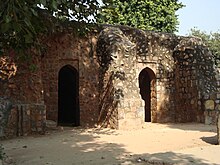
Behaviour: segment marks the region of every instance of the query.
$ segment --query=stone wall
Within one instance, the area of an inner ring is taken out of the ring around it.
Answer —
[[[12,105],[12,103],[6,98],[0,98],[0,137],[6,136],[5,135],[5,126],[7,125],[8,121],[9,114],[11,113]]]
[[[0,87],[1,91],[0,95],[1,101],[1,112],[3,112],[4,120],[2,121],[7,121],[2,126],[2,131],[1,136],[8,137],[19,135],[25,135],[30,134],[35,132],[38,133],[43,133],[45,128],[46,114],[45,107],[43,101],[42,89],[43,89],[41,77],[41,71],[40,62],[37,58],[30,61],[13,61],[16,63],[17,71],[14,77],[3,79],[0,82]],[[6,103],[9,102],[11,106],[10,107],[6,106]],[[35,66],[35,70],[31,69],[32,66]],[[31,62],[34,65],[30,65]]]
[[[201,41],[199,38],[184,38],[176,48],[174,55],[176,64],[176,73],[177,77],[175,79],[177,94],[175,97],[178,101],[178,106],[175,108],[179,108],[179,115],[187,117],[184,119],[181,121],[193,121],[204,122],[204,119],[207,124],[216,123],[216,110],[214,104],[215,101],[217,101],[216,76],[215,69],[213,63],[212,55],[205,45]],[[183,114],[185,113],[189,116]],[[212,120],[214,121],[207,121]]]
[[[48,45],[49,49],[43,58],[42,69],[42,78],[44,87],[43,91],[45,104],[46,105],[47,119],[50,120],[57,121],[58,115],[58,75],[61,68],[67,65],[73,66],[79,73],[79,94],[80,116],[80,122],[82,126],[89,125],[93,125],[97,122],[98,118],[99,106],[99,94],[98,90],[99,82],[98,84],[99,70],[99,66],[97,62],[95,51],[95,46],[96,40],[95,36],[79,37],[73,33],[63,33],[61,34],[57,34],[48,39],[48,40],[44,43]]]
[[[35,132],[40,133],[44,133],[46,120],[52,120],[58,123],[59,113],[59,92],[60,74],[61,70],[67,66],[73,68],[79,76],[73,81],[77,81],[77,96],[73,101],[77,102],[79,110],[80,125],[85,126],[94,126],[97,122],[100,126],[121,129],[132,129],[141,128],[145,122],[157,122],[161,123],[170,122],[204,122],[207,124],[214,124],[217,119],[217,113],[219,112],[220,92],[220,79],[216,69],[213,63],[212,56],[208,50],[198,38],[186,37],[177,36],[173,34],[144,31],[124,26],[104,26],[96,31],[92,31],[86,36],[80,36],[71,31],[55,34],[45,39],[44,42],[48,49],[44,56],[31,60],[35,70],[31,72],[29,63],[16,61],[17,71],[15,76],[0,82],[1,111],[4,116],[4,127],[1,127],[1,136],[9,135],[27,135]]]
[[[112,117],[117,119],[109,118],[109,121],[118,119],[118,123],[117,128],[124,128],[141,127],[144,121],[144,116],[146,104],[141,98],[138,81],[141,71],[146,70],[151,70],[147,73],[153,72],[157,78],[153,81],[152,79],[150,104],[151,108],[151,122],[206,122],[208,117],[212,124],[216,122],[216,116],[218,104],[218,96],[216,92],[216,75],[214,66],[212,56],[208,50],[199,38],[182,37],[176,36],[172,34],[149,32],[122,26],[118,27],[106,26],[99,36],[97,46],[97,53],[100,58],[101,63],[105,63],[104,71],[107,76],[113,74],[112,82],[114,91],[111,98],[115,98],[111,102],[117,101],[118,106],[114,109],[117,115]],[[114,110],[105,108],[105,115]],[[211,110],[208,104],[212,104]]]

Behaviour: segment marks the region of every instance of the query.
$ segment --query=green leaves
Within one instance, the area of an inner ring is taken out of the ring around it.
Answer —
[[[132,0],[128,1],[120,0],[112,0],[112,4],[109,8],[105,8],[99,13],[98,22],[101,23],[116,24],[127,25],[138,28],[146,30],[151,30],[167,32],[173,32],[177,30],[178,20],[177,22],[177,17],[174,13],[179,9],[183,7],[182,3],[179,3],[178,0]]]
[[[1,24],[1,31],[2,33],[6,33],[10,28],[10,24],[8,23],[5,23]]]
[[[57,10],[58,2],[57,4],[56,0],[52,0],[51,3],[52,9]]]
[[[25,42],[26,44],[33,43],[33,39],[32,35],[28,34],[26,34],[25,36],[24,34]]]
[[[68,0],[7,0],[0,2],[0,52],[6,55],[11,54],[7,52],[10,50],[14,50],[16,55],[20,54],[25,55],[28,49],[33,48],[40,53],[44,45],[40,45],[41,36],[45,36],[49,34],[57,31],[64,28],[56,28],[61,26],[62,23],[66,25],[72,20],[80,22],[80,26],[76,26],[76,31],[82,32],[82,30],[89,28],[81,27],[82,25],[86,25],[85,22],[94,22],[98,12],[99,8],[99,4],[97,0],[76,0],[72,1]],[[110,0],[103,0],[103,4],[108,4]]]
[[[218,32],[211,33],[209,34],[203,31],[199,30],[195,28],[193,29],[191,29],[191,31],[189,35],[191,36],[195,36],[201,38],[206,45],[208,46],[214,57],[215,63],[216,65],[220,65],[220,33]]]

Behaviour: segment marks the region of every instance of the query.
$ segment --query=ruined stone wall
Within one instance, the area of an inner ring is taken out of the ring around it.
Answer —
[[[190,73],[182,83],[184,87],[185,92],[189,96],[185,96],[185,100],[188,99],[189,106],[185,108],[191,111],[197,107],[198,111],[192,116],[196,116],[196,121],[200,122],[204,122],[207,124],[212,124],[216,123],[217,117],[216,115],[218,111],[218,106],[219,102],[217,85],[218,80],[218,76],[217,69],[214,64],[213,57],[211,53],[206,46],[202,43],[201,39],[197,38],[190,38],[186,40],[182,40],[176,49],[181,55],[179,57],[178,61],[183,63],[180,63],[178,67],[186,68],[184,70],[185,74]],[[186,86],[190,86],[187,89]],[[184,104],[181,105],[184,107]]]
[[[189,60],[193,61],[192,55],[190,55],[188,51],[184,51],[186,52],[175,52],[175,61],[176,63],[174,75],[175,74],[174,86],[175,84],[175,95],[174,95],[176,100],[175,103],[175,109],[176,111],[175,116],[175,120],[178,122],[190,122],[197,121],[197,117],[198,119],[203,116],[202,111],[200,106],[200,108],[201,114],[198,114],[199,109],[198,108],[198,91],[197,87],[196,70],[195,66],[191,65],[190,66]]]
[[[201,99],[202,105],[204,107],[205,111],[204,115],[205,117],[205,124],[215,124],[217,120],[217,113],[218,115],[220,109],[219,105],[220,101],[220,97],[219,92],[220,94],[219,87],[219,72],[213,64],[212,54],[204,48],[203,47],[202,56],[201,61],[197,62],[199,63],[198,73],[199,72],[198,82],[200,91],[199,94],[199,99]]]
[[[155,91],[154,89],[155,94],[154,96],[156,99],[153,104],[156,104],[157,107],[151,106],[152,114],[152,122],[171,122],[175,121],[175,109],[174,107],[175,103],[174,90],[175,92],[174,79],[174,70],[175,68],[173,56],[173,50],[177,44],[180,39],[174,35],[162,33],[146,32],[145,33],[142,40],[147,41],[147,44],[142,42],[142,41],[137,43],[138,47],[141,47],[142,44],[146,44],[145,52],[138,50],[137,57],[137,67],[136,71],[138,75],[146,67],[153,70],[156,76]]]
[[[216,77],[215,68],[213,68],[213,63],[211,54],[199,38],[182,37],[176,36],[172,34],[149,32],[122,26],[118,27],[106,26],[99,36],[97,47],[97,53],[101,60],[105,62],[105,72],[104,77],[110,75],[114,75],[112,82],[114,90],[111,95],[112,103],[117,100],[118,105],[114,110],[116,115],[109,118],[109,121],[118,119],[117,128],[138,127],[143,124],[144,108],[145,104],[140,95],[140,91],[138,83],[139,73],[145,69],[151,70],[156,75],[155,84],[151,90],[151,119],[152,122],[202,122],[207,121],[207,116],[214,124],[216,121],[216,115],[218,104],[218,96],[216,92]],[[112,110],[106,108],[106,114]],[[210,103],[212,109],[210,112]]]
[[[58,88],[59,72],[66,65],[74,67],[79,74],[79,93],[80,125],[85,126],[92,126],[98,122],[101,126],[122,129],[134,129],[142,127],[146,117],[146,103],[141,94],[140,76],[143,70],[148,76],[150,87],[147,92],[150,92],[149,100],[151,122],[204,122],[208,124],[212,124],[216,122],[220,99],[220,80],[219,75],[214,67],[211,54],[199,39],[193,38],[175,36],[174,34],[160,33],[145,31],[123,26],[103,26],[98,33],[94,31],[86,36],[77,36],[74,32],[58,33],[47,38],[44,42],[48,49],[42,58],[34,59],[33,63],[36,68],[34,72],[30,71],[29,65],[17,62],[18,70],[15,76],[7,80],[0,81],[0,106],[5,125],[0,131],[1,135],[5,134],[12,135],[24,135],[35,132],[44,132],[46,119],[57,122],[58,118]]]
[[[181,116],[187,117],[181,121],[189,121],[204,122],[207,124],[215,124],[217,120],[218,106],[219,103],[217,81],[218,83],[218,75],[216,67],[214,66],[213,57],[211,53],[206,46],[202,43],[201,39],[197,38],[190,38],[186,38],[182,39],[175,49],[174,56],[175,58],[176,68],[175,72],[176,78],[175,82],[176,86],[176,97],[178,101],[179,113],[180,117],[177,116],[177,121],[179,121],[178,117],[179,118],[183,118]],[[189,114],[184,116],[184,113]]]
[[[43,58],[35,59],[31,62],[27,63],[23,61],[20,62],[16,61],[17,69],[15,76],[9,79],[0,81],[0,98],[4,100],[1,103],[1,118],[3,118],[2,122],[6,124],[1,129],[1,136],[20,136],[30,134],[35,132],[44,133],[45,131],[46,120],[52,120],[57,122],[58,112],[58,75],[61,68],[67,65],[74,67],[79,73],[79,96],[80,118],[80,125],[85,126],[92,126],[97,123],[99,112],[99,100],[100,102],[99,93],[99,65],[97,61],[95,49],[96,45],[96,35],[91,35],[87,37],[77,36],[72,33],[62,33],[51,36],[44,41],[49,48]],[[8,109],[5,104],[9,102],[11,106]],[[36,69],[33,71],[29,68]]]
[[[1,113],[1,117],[6,121],[2,129],[1,136],[5,136],[8,137],[18,135],[25,135],[30,134],[34,132],[38,132],[39,133],[44,132],[45,125],[46,115],[45,107],[43,103],[43,97],[41,92],[43,88],[41,78],[41,72],[40,63],[39,59],[36,58],[31,61],[32,65],[28,62],[22,61],[14,61],[16,65],[17,69],[15,76],[8,79],[1,80],[0,83]],[[31,66],[35,67],[35,70],[31,70]],[[10,109],[6,104],[10,103]]]
[[[174,117],[174,98],[170,93],[174,92],[173,88],[174,82],[173,77],[174,61],[172,55],[174,47],[177,45],[177,38],[172,39],[172,36],[150,32],[146,32],[125,27],[108,27],[102,31],[99,37],[101,46],[97,44],[98,49],[97,51],[99,56],[103,57],[103,60],[106,60],[109,66],[105,68],[107,73],[115,75],[112,81],[115,91],[112,95],[118,102],[118,107],[113,111],[117,111],[118,116],[112,117],[118,119],[118,128],[126,128],[141,127],[144,121],[144,108],[145,104],[141,98],[138,79],[141,71],[146,68],[150,69],[155,73],[156,77],[154,89],[151,89],[152,93],[151,107],[152,109],[152,122],[171,122],[175,120]],[[110,59],[105,58],[110,56]]]
[[[175,63],[175,92],[176,104],[175,109],[178,109],[178,113],[175,114],[176,122],[181,122],[204,121],[203,114],[204,111],[202,111],[201,103],[198,99],[198,90],[199,92],[198,85],[197,72],[198,62],[197,64],[198,53],[195,49],[195,45],[189,41],[194,39],[192,38],[185,38],[180,41],[180,42],[175,49],[174,55]]]
[[[97,122],[98,118],[99,104],[98,80],[99,70],[99,66],[97,62],[95,51],[95,46],[96,40],[95,36],[83,37],[80,38],[72,33],[68,34],[63,33],[61,34],[57,34],[47,40],[45,44],[49,45],[49,49],[42,60],[43,60],[42,65],[42,78],[44,86],[43,92],[44,94],[44,99],[47,111],[47,119],[50,120],[57,121],[58,113],[58,75],[61,68],[67,65],[73,66],[79,73],[79,93],[80,115],[81,125],[93,125]]]

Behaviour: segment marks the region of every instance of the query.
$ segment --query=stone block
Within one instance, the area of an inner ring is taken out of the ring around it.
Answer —
[[[206,110],[204,113],[205,120],[205,124],[210,125],[215,125],[216,124],[218,119],[218,115],[219,111],[213,110]]]
[[[129,130],[138,129],[142,129],[143,125],[143,120],[139,119],[132,118],[134,119],[129,119],[119,120],[118,127],[118,129],[123,130]]]
[[[211,125],[212,123],[212,117],[208,115],[206,115],[205,118],[205,124],[207,125]]]
[[[212,100],[208,100],[206,101],[205,102],[205,109],[208,110],[214,110],[214,101]]]
[[[120,120],[121,119],[125,119],[125,114],[124,109],[120,109],[118,112],[118,119]]]
[[[215,110],[216,110],[220,111],[220,104],[217,104]]]
[[[136,118],[136,114],[133,112],[129,112],[127,113],[126,114],[126,119],[135,119]]]
[[[215,100],[216,98],[216,94],[215,93],[210,95],[210,99]]]
[[[143,108],[145,107],[139,107],[138,109],[137,107],[136,116],[138,118],[143,118],[145,109]]]

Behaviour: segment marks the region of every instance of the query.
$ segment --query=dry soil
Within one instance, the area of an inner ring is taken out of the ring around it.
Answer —
[[[193,123],[189,124],[160,124],[146,123],[143,129],[135,130],[118,130],[93,128],[87,129],[78,127],[78,128],[61,127],[55,130],[50,130],[45,134],[47,135],[22,137],[8,140],[1,141],[9,158],[7,161],[12,164],[12,160],[18,165],[112,165],[145,164],[163,164],[161,159],[157,161],[157,156],[163,154],[169,154],[167,160],[175,158],[175,151],[177,151],[197,147],[203,147],[215,144],[217,141],[216,134],[216,126],[211,125],[197,124]],[[154,156],[153,160],[149,159]],[[197,162],[200,160],[192,160]]]

